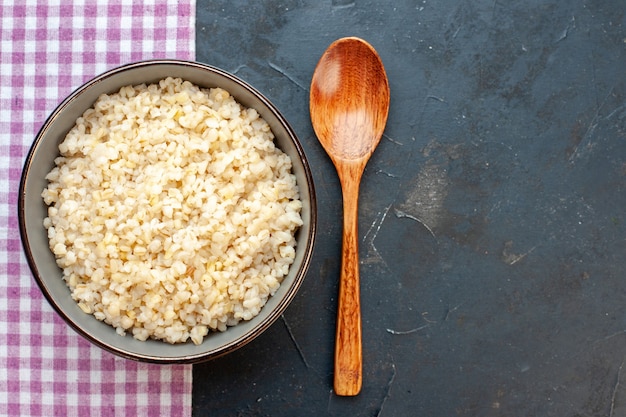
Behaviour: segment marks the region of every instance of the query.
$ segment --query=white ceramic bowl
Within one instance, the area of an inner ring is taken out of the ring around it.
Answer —
[[[49,117],[37,135],[27,157],[21,179],[18,206],[19,223],[24,250],[36,282],[51,305],[70,326],[85,338],[104,349],[126,358],[156,363],[194,363],[214,358],[232,351],[250,342],[270,326],[285,310],[296,294],[305,276],[312,256],[316,227],[316,200],[311,172],[304,153],[292,128],[272,103],[259,92],[237,77],[214,67],[194,62],[171,60],[156,60],[134,63],[111,70],[84,84],[63,101]],[[205,88],[220,87],[226,90],[245,106],[256,109],[269,124],[275,136],[276,145],[291,157],[303,204],[302,215],[304,225],[298,230],[295,261],[277,292],[268,301],[258,316],[229,328],[224,332],[211,332],[199,346],[190,342],[174,345],[157,340],[139,341],[130,336],[119,336],[112,327],[83,312],[72,298],[48,244],[47,232],[42,224],[48,212],[40,194],[47,185],[45,175],[54,167],[54,160],[59,154],[58,146],[77,119],[101,94],[117,92],[122,86],[153,83],[169,76],[178,77]]]

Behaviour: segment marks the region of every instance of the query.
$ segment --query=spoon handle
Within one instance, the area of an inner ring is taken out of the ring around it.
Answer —
[[[336,334],[334,382],[334,390],[337,395],[344,396],[353,396],[359,393],[362,383],[361,315],[360,302],[359,264],[358,247],[358,207],[359,179],[347,174],[341,181],[343,194],[343,208],[344,214],[342,246],[342,262],[339,286],[338,310]]]

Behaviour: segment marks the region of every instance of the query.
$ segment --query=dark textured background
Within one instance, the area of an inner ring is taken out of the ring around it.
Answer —
[[[273,100],[297,132],[314,171],[319,207],[319,234],[313,262],[301,291],[281,319],[253,343],[223,358],[194,366],[194,416],[626,416],[626,109],[626,4],[621,0],[542,0],[298,1],[197,0],[197,59],[237,74]],[[360,219],[364,353],[364,386],[358,398],[337,398],[332,391],[332,364],[342,209],[338,181],[333,167],[313,134],[308,113],[308,90],[314,66],[327,46],[342,36],[359,36],[370,42],[382,56],[390,81],[392,101],[386,134],[367,167],[361,188]]]

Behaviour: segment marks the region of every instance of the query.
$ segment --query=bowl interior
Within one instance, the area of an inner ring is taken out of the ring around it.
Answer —
[[[175,363],[195,362],[220,356],[246,344],[257,336],[276,320],[294,297],[306,273],[313,248],[316,219],[315,197],[311,173],[305,156],[294,132],[278,111],[265,97],[241,80],[216,68],[198,63],[164,60],[135,63],[107,72],[82,86],[60,104],[47,120],[37,136],[27,157],[20,186],[19,205],[20,228],[27,259],[37,282],[48,300],[70,326],[92,342],[114,353],[128,358],[152,362]],[[93,104],[101,94],[116,92],[123,86],[157,82],[169,76],[178,77],[205,88],[221,86],[245,106],[255,108],[269,124],[274,134],[277,146],[291,157],[303,204],[302,215],[304,224],[298,232],[295,261],[276,294],[270,298],[258,316],[249,321],[241,322],[224,332],[212,332],[197,346],[190,342],[176,345],[152,340],[141,342],[129,335],[122,337],[110,326],[81,311],[71,296],[48,245],[47,233],[42,223],[48,212],[40,194],[47,185],[45,175],[54,167],[54,159],[59,155],[58,146],[80,115]]]

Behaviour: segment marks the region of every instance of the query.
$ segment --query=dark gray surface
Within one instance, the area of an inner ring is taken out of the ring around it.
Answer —
[[[261,337],[231,355],[194,367],[193,410],[199,416],[626,416],[626,179],[626,6],[622,0],[438,1],[197,1],[197,59],[237,74],[272,99],[297,131],[314,171],[319,205],[319,235],[313,264],[298,296],[281,319]],[[313,135],[308,112],[308,88],[316,62],[330,42],[344,36],[362,36],[380,52],[390,80],[392,102],[386,134],[366,169],[361,189],[360,216],[364,353],[364,387],[357,398],[339,398],[332,394],[332,364],[341,224],[341,195],[334,168]]]

